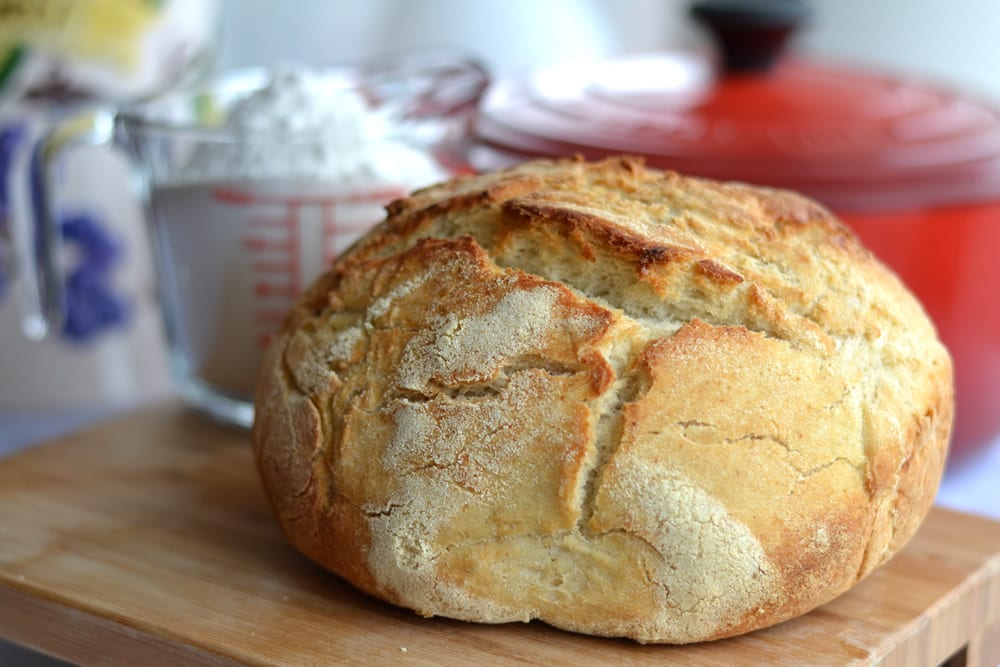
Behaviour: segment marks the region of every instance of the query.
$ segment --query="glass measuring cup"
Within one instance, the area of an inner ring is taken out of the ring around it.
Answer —
[[[229,422],[249,427],[253,417],[252,398],[259,356],[299,293],[360,235],[384,216],[383,206],[396,197],[465,169],[464,154],[469,120],[488,78],[478,64],[456,56],[424,53],[397,57],[352,68],[328,68],[314,73],[322,79],[324,95],[320,100],[293,100],[321,105],[350,90],[352,103],[363,102],[364,115],[330,116],[331,128],[303,127],[277,113],[265,128],[254,121],[238,127],[229,122],[256,95],[268,96],[275,73],[259,70],[231,72],[206,85],[99,118],[86,134],[78,134],[67,143],[113,143],[124,150],[132,164],[149,225],[171,366],[180,393],[187,402]],[[48,286],[43,302],[59,306],[58,281],[41,281]],[[59,244],[50,232],[40,247],[45,254]],[[43,152],[51,162],[61,150],[57,144]],[[46,195],[40,211],[52,211],[51,197]],[[58,316],[58,307],[43,309],[45,317]]]

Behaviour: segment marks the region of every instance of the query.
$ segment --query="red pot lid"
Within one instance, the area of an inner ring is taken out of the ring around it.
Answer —
[[[857,209],[916,206],[1000,196],[1000,112],[991,106],[943,90],[872,73],[784,58],[767,68],[775,50],[745,69],[731,63],[728,73],[717,74],[706,56],[677,52],[630,56],[606,62],[578,62],[559,65],[525,76],[499,81],[488,91],[475,124],[476,144],[470,156],[476,168],[492,168],[515,160],[580,154],[591,159],[621,153],[644,155],[650,165],[698,175],[797,189],[834,207]],[[726,59],[738,58],[731,43],[724,45]]]

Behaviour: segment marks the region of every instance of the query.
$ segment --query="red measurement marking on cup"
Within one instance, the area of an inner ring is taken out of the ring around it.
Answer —
[[[257,230],[264,229],[284,229],[286,222],[285,217],[253,217],[248,220],[248,226]]]
[[[327,202],[322,208],[324,237],[324,263],[327,267],[334,262],[342,249],[347,245],[346,240],[343,247],[337,242],[343,241],[345,236],[351,242],[370,228],[374,221],[362,219],[349,220],[338,216],[339,204],[384,204],[398,198],[405,196],[406,191],[396,188],[387,188],[373,191],[350,193],[334,201]]]
[[[324,230],[323,239],[324,246],[323,251],[323,260],[326,267],[332,265],[338,254],[337,239],[338,234],[344,233],[338,227],[337,214],[336,207],[332,205],[323,206],[323,226]]]
[[[283,260],[276,260],[272,261],[263,259],[261,260],[252,260],[250,266],[250,270],[256,274],[272,274],[289,275],[292,269],[291,262]]]
[[[280,324],[284,319],[287,313],[286,309],[266,308],[259,308],[255,314],[260,321],[275,325]]]
[[[292,284],[286,282],[285,284],[267,281],[261,281],[254,284],[254,295],[261,298],[270,297],[282,297],[290,299],[296,297],[297,293]]]
[[[382,188],[329,195],[290,195],[272,192],[263,193],[231,188],[219,188],[213,191],[214,199],[221,204],[248,209],[241,243],[249,256],[249,286],[258,346],[266,346],[294,301],[312,277],[304,275],[303,256],[303,243],[315,243],[314,238],[303,236],[303,218],[306,211],[320,224],[321,247],[313,251],[313,261],[321,260],[323,270],[335,260],[341,248],[338,241],[344,244],[369,228],[376,220],[358,219],[349,215],[351,206],[383,204],[406,194],[400,188]]]
[[[264,236],[248,235],[243,238],[243,246],[248,250],[257,252],[270,250],[291,253],[291,244],[290,237],[278,238],[272,238]]]
[[[300,248],[301,236],[299,212],[300,204],[289,204],[287,208],[286,229],[288,236],[288,241],[291,251],[289,259],[290,269],[290,282],[293,296],[298,294],[302,288],[302,272]]]

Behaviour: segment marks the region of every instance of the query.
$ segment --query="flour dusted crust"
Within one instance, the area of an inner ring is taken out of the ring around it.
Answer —
[[[591,164],[580,161],[532,162],[498,173],[466,177],[426,189],[390,206],[388,218],[338,262],[299,302],[266,356],[259,383],[254,440],[259,470],[277,516],[291,543],[311,558],[373,595],[421,613],[491,623],[537,619],[570,631],[680,644],[734,635],[800,615],[845,591],[896,552],[910,538],[930,506],[942,471],[953,411],[951,362],[918,302],[821,206],[789,192],[687,178],[620,159]]]

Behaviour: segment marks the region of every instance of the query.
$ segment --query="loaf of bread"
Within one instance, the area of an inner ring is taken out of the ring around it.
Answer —
[[[390,205],[386,220],[352,248],[300,300],[266,354],[258,386],[253,440],[263,484],[287,538],[307,556],[371,595],[424,614],[491,623],[537,619],[569,631],[663,643],[688,643],[743,633],[801,615],[847,590],[906,544],[931,505],[943,466],[953,415],[952,362],[917,300],[826,209],[794,193],[664,174],[625,158],[601,162],[541,161],[432,186]]]

